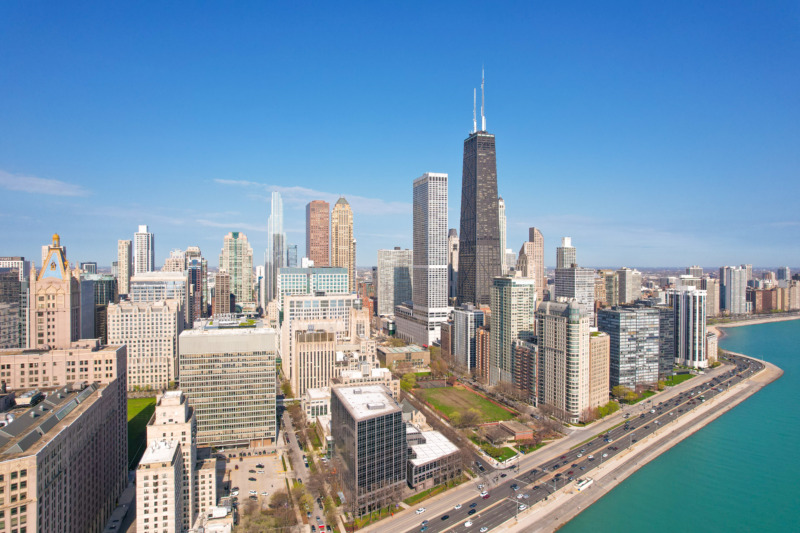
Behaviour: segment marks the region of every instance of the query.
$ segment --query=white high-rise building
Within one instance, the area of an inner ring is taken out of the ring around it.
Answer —
[[[537,312],[538,349],[539,353],[538,378],[538,403],[553,406],[559,415],[572,424],[581,421],[590,406],[590,331],[589,320],[576,301],[565,302],[543,302]]]
[[[413,258],[413,251],[396,247],[391,250],[386,249],[378,251],[377,276],[375,283],[377,302],[377,315],[393,315],[395,306],[412,299]]]
[[[676,364],[699,368],[705,368],[709,365],[706,351],[706,320],[707,304],[706,299],[707,295],[705,290],[699,290],[691,286],[683,286],[669,291],[669,297],[670,303],[674,310],[675,326]]]
[[[632,303],[641,297],[642,278],[641,273],[637,270],[624,267],[617,271],[619,287],[619,303],[622,304]]]
[[[138,225],[138,232],[134,234],[133,251],[134,255],[133,260],[134,266],[133,275],[155,271],[154,233],[149,232],[148,225]]]
[[[454,310],[453,323],[453,331],[452,352],[457,365],[467,372],[476,368],[477,363],[476,338],[477,328],[484,326],[485,315],[482,310],[476,309],[472,304],[467,304]]]
[[[245,234],[240,232],[229,232],[224,239],[219,261],[219,268],[226,271],[230,277],[230,291],[235,297],[237,306],[255,306],[254,291],[253,251]]]
[[[501,272],[504,276],[512,266],[507,263],[506,249],[507,237],[507,223],[505,211],[505,203],[502,197],[498,197],[498,204],[499,226],[501,261]]]
[[[266,308],[266,304],[277,296],[277,279],[278,269],[285,266],[286,252],[286,237],[283,228],[283,207],[282,198],[279,192],[273,191],[271,197],[271,209],[268,221],[268,227],[267,231],[268,243],[265,261],[265,301],[262,302],[262,307]]]
[[[513,383],[513,355],[512,344],[517,338],[530,339],[534,337],[536,302],[535,280],[531,278],[503,276],[494,278],[490,293],[491,297],[491,305],[490,366],[489,383],[493,386],[500,382]]]
[[[748,273],[747,269],[742,267],[737,267],[725,266],[720,268],[720,308],[731,315],[747,314],[746,288],[747,290]]]
[[[447,320],[451,308],[448,305],[448,246],[447,205],[448,193],[447,188],[448,174],[426,173],[413,182],[413,283],[412,295],[413,307],[410,314],[407,309],[395,312],[398,337],[418,344],[429,345],[439,341],[441,333],[441,323]]]
[[[591,326],[595,323],[594,302],[594,285],[595,271],[592,269],[573,266],[566,268],[557,268],[555,276],[555,298],[560,298],[575,299],[578,303],[585,314],[589,318]]]
[[[577,264],[576,254],[576,250],[571,243],[571,237],[562,237],[562,246],[557,248],[557,261],[556,268],[558,269],[571,267],[573,264]]]

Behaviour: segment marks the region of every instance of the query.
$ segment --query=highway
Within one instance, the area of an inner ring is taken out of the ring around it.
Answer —
[[[655,405],[642,414],[630,416],[617,426],[533,468],[522,468],[520,472],[509,470],[509,475],[494,487],[488,489],[489,496],[486,500],[479,496],[477,487],[473,497],[460,502],[462,507],[434,514],[426,512],[416,515],[418,519],[417,525],[405,530],[432,533],[447,531],[479,531],[485,527],[487,532],[505,522],[521,511],[519,505],[530,506],[549,497],[552,493],[577,480],[589,477],[592,470],[661,427],[689,413],[703,403],[763,369],[763,363],[747,358],[731,356],[729,359],[735,366],[713,376]],[[406,515],[406,523],[411,518]]]

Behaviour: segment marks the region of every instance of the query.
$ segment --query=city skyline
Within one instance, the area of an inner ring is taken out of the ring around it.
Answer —
[[[304,243],[304,207],[310,200],[334,201],[344,195],[353,206],[359,266],[376,265],[377,249],[411,245],[411,202],[406,201],[405,184],[426,171],[450,174],[449,226],[458,228],[461,143],[470,130],[470,99],[485,64],[488,128],[498,135],[498,194],[507,200],[508,247],[518,251],[532,225],[543,230],[547,264],[562,235],[581,243],[581,266],[665,266],[755,263],[763,265],[800,265],[800,222],[790,205],[778,202],[769,210],[754,210],[744,201],[748,190],[769,186],[783,194],[797,194],[798,80],[793,74],[800,52],[790,41],[798,8],[789,2],[758,9],[741,6],[637,6],[610,15],[598,5],[529,7],[488,17],[466,15],[467,9],[438,8],[424,23],[386,7],[317,9],[310,18],[278,9],[272,34],[258,31],[267,9],[236,7],[219,12],[163,6],[157,14],[110,5],[78,14],[54,3],[47,6],[3,5],[0,44],[11,52],[0,59],[0,111],[9,134],[0,148],[0,212],[15,231],[4,233],[3,249],[36,261],[38,247],[57,231],[70,246],[72,258],[108,266],[116,258],[115,241],[130,239],[140,223],[156,234],[155,265],[161,265],[171,249],[195,244],[210,251],[229,230],[247,233],[258,257],[267,246],[265,213],[271,191],[284,195],[287,243]],[[362,48],[363,36],[330,34],[329,18],[374,28],[375,47]],[[480,55],[451,44],[479,31],[484,37]],[[408,47],[409,37],[430,27],[445,38]],[[676,202],[674,196],[690,187],[706,195],[693,202]],[[145,31],[153,39],[133,45],[119,35]],[[422,88],[418,80],[435,74],[440,83]],[[102,31],[82,31],[101,21]],[[569,182],[569,202],[559,191]]]

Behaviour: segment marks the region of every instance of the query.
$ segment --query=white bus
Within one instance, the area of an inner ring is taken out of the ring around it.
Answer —
[[[577,482],[576,487],[578,491],[582,491],[586,489],[593,484],[593,479],[589,478],[584,479]]]

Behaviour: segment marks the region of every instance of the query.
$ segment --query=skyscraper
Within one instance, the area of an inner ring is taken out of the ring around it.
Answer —
[[[265,310],[267,305],[276,295],[277,273],[279,268],[286,266],[285,234],[283,230],[283,207],[281,195],[278,191],[273,191],[271,197],[271,209],[268,221],[268,228],[267,232],[268,244],[265,261],[265,299],[261,304]]]
[[[707,300],[707,308],[706,317],[714,317],[719,315],[720,311],[720,280],[708,277],[704,277],[701,281],[701,289],[705,290],[707,295],[706,302]]]
[[[129,287],[132,265],[132,242],[129,240],[119,240],[118,243],[117,275],[118,283],[118,288],[119,294],[126,295],[129,293]]]
[[[134,236],[133,249],[134,254],[133,261],[134,266],[133,275],[137,274],[155,271],[154,234],[150,233],[147,225],[138,225],[138,231]]]
[[[632,303],[641,297],[642,276],[638,270],[623,267],[617,271],[619,282],[619,303],[622,304]]]
[[[314,200],[306,205],[306,256],[314,262],[314,266],[319,267],[325,267],[330,265],[329,253],[330,241],[330,208],[328,202],[321,200]]]
[[[683,286],[668,292],[669,299],[674,310],[675,322],[675,336],[676,364],[698,368],[706,368],[708,364],[706,352],[706,291]]]
[[[393,315],[395,306],[412,299],[412,276],[413,254],[411,250],[396,247],[392,250],[378,250],[377,279],[375,280],[377,301],[377,315]]]
[[[571,243],[571,237],[562,237],[562,246],[557,248],[557,261],[556,268],[558,269],[571,267],[573,264],[577,264],[576,254],[576,250]]]
[[[730,315],[738,315],[747,313],[746,290],[748,278],[748,273],[746,268],[742,267],[735,267],[725,266],[720,268],[720,308],[726,311]]]
[[[226,270],[222,269],[216,273],[214,287],[214,299],[212,312],[212,316],[217,316],[231,313],[230,296],[231,296],[230,281],[230,277]]]
[[[412,317],[405,313],[395,313],[398,335],[419,344],[428,345],[438,341],[440,337],[441,323],[447,320],[449,312],[447,290],[448,261],[447,190],[448,174],[426,173],[413,182],[413,262]]]
[[[791,269],[787,266],[782,266],[784,267],[779,267],[777,271],[777,275],[776,279],[779,281],[787,280],[791,280]]]
[[[336,203],[332,211],[331,218],[331,225],[332,229],[331,240],[331,266],[347,268],[349,277],[349,288],[351,292],[355,290],[355,240],[353,236],[353,213],[349,204],[345,198],[341,197]]]
[[[513,265],[507,264],[506,256],[507,230],[505,208],[505,203],[502,197],[498,197],[498,209],[499,231],[500,239],[501,261],[501,275],[505,275],[512,266]]]
[[[191,293],[190,297],[192,309],[191,317],[194,320],[207,316],[209,303],[206,297],[207,273],[208,268],[206,259],[202,257],[201,250],[196,246],[189,246],[185,252],[186,266]]]
[[[660,352],[659,339],[660,324],[659,311],[655,309],[634,307],[628,308],[617,307],[612,309],[602,309],[598,311],[598,328],[610,336],[610,387],[622,385],[632,390],[641,385],[650,385],[657,382],[659,374],[659,356]]]
[[[545,297],[547,289],[547,279],[546,270],[544,264],[544,240],[541,231],[533,226],[529,230],[529,240],[522,245],[517,262],[517,270],[521,272],[522,277],[535,279],[535,286],[538,301],[542,301]]]
[[[458,290],[458,304],[473,303],[477,305],[488,305],[490,301],[490,292],[493,278],[502,274],[499,218],[495,142],[495,136],[486,131],[483,91],[484,84],[482,80],[481,130],[477,131],[477,122],[473,117],[473,131],[464,142],[462,180]]]
[[[69,348],[70,343],[79,339],[80,325],[80,271],[77,269],[70,271],[66,255],[66,248],[61,246],[59,234],[53,234],[53,244],[48,247],[48,252],[41,270],[30,278],[29,318],[28,325],[28,348],[42,348],[46,346],[59,349]]]
[[[518,337],[529,339],[534,338],[536,302],[535,281],[528,278],[503,276],[495,278],[491,292],[491,343],[489,383],[493,386],[501,382],[512,383],[514,374],[512,344]]]
[[[595,272],[593,269],[578,267],[574,262],[572,267],[564,268],[557,268],[555,275],[555,290],[554,295],[556,299],[561,297],[571,299],[575,299],[581,307],[585,314],[589,319],[591,325],[595,324],[594,315],[594,282]]]
[[[687,267],[685,273],[694,277],[701,278],[703,277],[703,268],[699,266],[694,265],[694,266]]]
[[[237,305],[245,306],[255,304],[253,296],[254,291],[253,276],[253,251],[248,242],[246,235],[240,232],[230,232],[225,236],[219,262],[219,268],[226,271],[230,277],[230,290],[235,296]]]
[[[457,278],[458,268],[459,240],[457,230],[451,227],[448,234],[448,296],[450,305],[455,305],[457,298]]]
[[[298,267],[298,244],[287,244],[286,249],[286,261],[285,266],[291,268]]]
[[[538,403],[553,406],[558,416],[571,423],[576,423],[584,418],[590,405],[590,379],[591,369],[589,320],[576,301],[565,302],[544,302],[536,312],[538,338],[539,364],[538,373]]]
[[[456,362],[464,372],[468,372],[476,368],[477,364],[476,339],[477,329],[483,326],[485,317],[484,313],[470,304],[466,304],[463,306],[454,310],[453,323],[453,332],[452,353]]]

